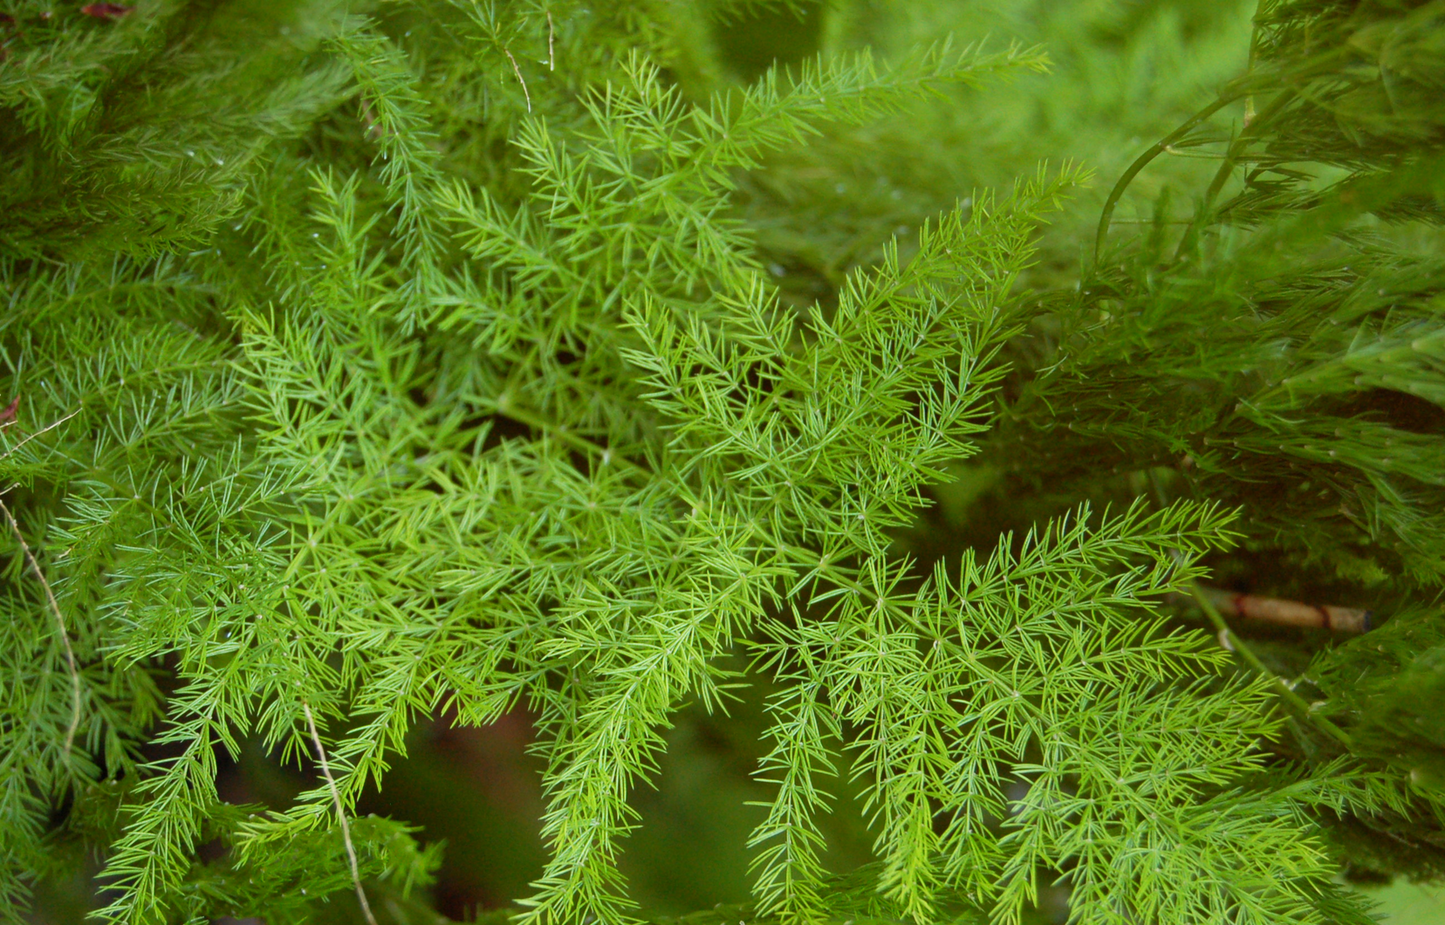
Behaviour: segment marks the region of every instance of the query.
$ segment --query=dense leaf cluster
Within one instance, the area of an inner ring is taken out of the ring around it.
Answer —
[[[0,283],[0,497],[7,515],[0,627],[0,917],[21,920],[33,882],[102,857],[106,921],[311,920],[335,893],[388,898],[392,918],[440,861],[404,823],[354,813],[425,715],[483,726],[522,705],[537,717],[550,859],[518,915],[537,923],[623,922],[638,916],[617,861],[638,818],[628,794],[656,771],[670,723],[690,701],[718,710],[750,683],[771,690],[760,778],[773,790],[754,835],[755,902],[742,914],[793,924],[846,918],[1023,920],[1044,877],[1069,883],[1077,923],[1367,923],[1363,901],[1332,880],[1342,863],[1431,876],[1442,872],[1445,522],[1445,265],[1439,250],[1445,3],[1265,2],[1256,16],[1247,70],[1122,173],[1075,284],[1059,286],[1058,241],[1038,268],[1039,229],[1088,176],[1074,167],[1031,169],[1001,193],[894,197],[842,183],[797,211],[788,200],[885,132],[945,130],[917,114],[960,104],[976,86],[1044,71],[1042,51],[933,45],[867,50],[868,4],[837,12],[820,58],[739,84],[715,49],[715,28],[769,5],[420,2],[357,7],[320,0],[155,1],[103,15],[16,0],[0,22]],[[1309,636],[1244,666],[1174,610],[1210,563],[1258,591],[1371,596],[1384,627],[1338,647]],[[286,809],[233,806],[216,791],[217,756],[247,740],[324,772]],[[1142,236],[1110,227],[1159,156],[1207,154],[1191,217],[1176,223],[1163,196]],[[829,872],[821,826],[834,774],[857,782],[877,864]],[[952,545],[914,542],[941,501]],[[889,238],[858,248],[848,234],[897,222]],[[971,504],[948,503],[958,479],[982,484]],[[926,153],[896,153],[927,179]]]

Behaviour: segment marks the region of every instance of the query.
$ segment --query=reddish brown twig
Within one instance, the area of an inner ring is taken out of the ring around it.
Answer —
[[[81,8],[80,12],[93,18],[114,21],[122,18],[130,14],[134,8],[118,4],[106,2],[87,4]]]
[[[1223,616],[1247,619],[1299,627],[1320,628],[1342,633],[1363,633],[1373,628],[1373,613],[1369,610],[1328,605],[1312,605],[1293,601],[1232,592],[1200,586],[1199,591]]]

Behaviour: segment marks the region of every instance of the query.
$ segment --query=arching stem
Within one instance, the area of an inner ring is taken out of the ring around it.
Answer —
[[[1115,184],[1104,205],[1097,230],[1094,256],[1097,263],[1105,243],[1115,207],[1134,178],[1154,159],[1220,110],[1239,98],[1239,94],[1223,95],[1213,103],[1197,112],[1178,128],[1137,157]]]

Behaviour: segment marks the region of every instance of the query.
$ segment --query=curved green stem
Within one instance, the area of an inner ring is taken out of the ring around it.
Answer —
[[[1306,701],[1262,662],[1243,641],[1230,628],[1217,609],[1194,581],[1188,584],[1189,591],[1220,634],[1221,641],[1229,649],[1237,654],[1253,669],[1271,680],[1278,695],[1296,709],[1306,718],[1337,741],[1347,749],[1353,749],[1352,740],[1347,733],[1327,718],[1317,715]]]
[[[1197,112],[1178,128],[1137,157],[1116,183],[1105,202],[1097,229],[1094,256],[1097,263],[1107,236],[1114,210],[1126,189],[1133,180],[1150,162],[1199,125],[1223,108],[1239,98],[1239,94],[1222,95],[1213,103]]]
[[[1176,262],[1197,238],[1199,231],[1209,219],[1213,205],[1245,149],[1297,94],[1294,90],[1286,90],[1279,95],[1263,110],[1253,116],[1230,145],[1210,185],[1206,191],[1193,223],[1181,240],[1175,255]]]

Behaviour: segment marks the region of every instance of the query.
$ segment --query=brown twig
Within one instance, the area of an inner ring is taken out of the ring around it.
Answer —
[[[1198,590],[1223,616],[1240,618],[1293,626],[1325,629],[1342,633],[1363,633],[1373,628],[1373,611],[1329,605],[1314,605],[1288,600],[1234,593],[1220,589],[1200,586]]]
[[[337,812],[354,886],[361,909],[369,925],[377,925],[360,878],[358,861],[350,833],[348,820],[342,800],[329,766],[329,761],[318,732],[312,711],[307,703],[303,700],[302,705],[308,728],[322,772],[325,778]]]
[[[43,588],[50,611],[54,618],[68,668],[72,689],[72,714],[64,742],[63,751],[66,762],[70,761],[74,741],[81,718],[83,696],[81,679],[73,649],[63,617],[52,589],[31,549],[26,542],[18,524],[7,505],[0,498],[0,509],[15,535],[29,566]]]
[[[511,63],[515,74],[524,93],[524,97],[526,101],[527,111],[530,113],[532,109],[529,92],[525,81],[521,73],[518,65],[510,50],[504,48],[503,50]]]

